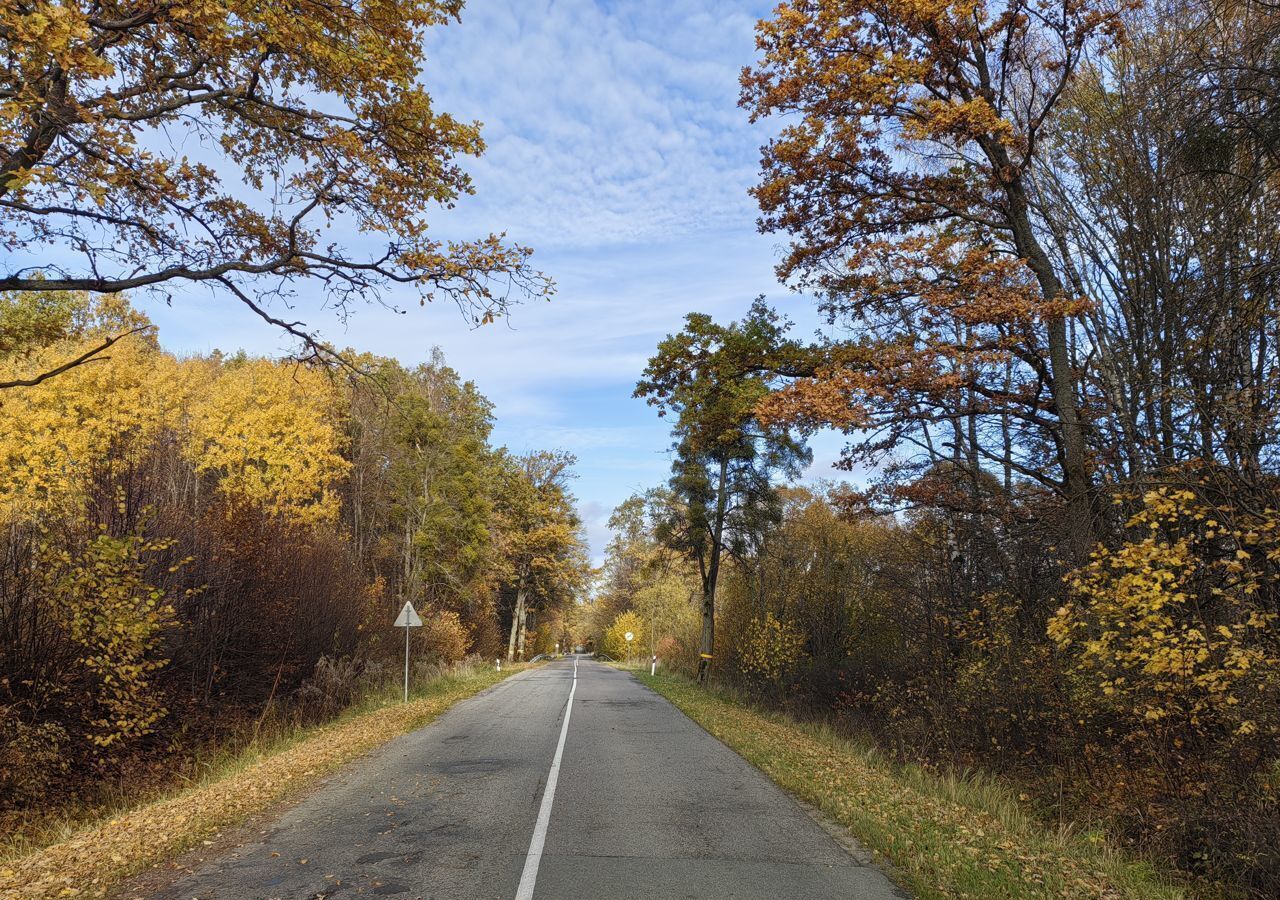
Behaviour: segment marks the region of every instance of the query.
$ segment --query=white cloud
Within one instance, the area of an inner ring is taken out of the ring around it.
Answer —
[[[754,179],[760,131],[746,127],[746,115],[736,107],[738,73],[754,52],[752,30],[757,13],[733,3],[561,0],[513,4],[494,0],[471,0],[459,24],[432,32],[424,78],[442,108],[462,118],[482,120],[489,149],[482,159],[469,165],[478,190],[449,220],[449,229],[505,229],[542,247],[597,247],[673,237],[726,226],[737,228],[751,222],[755,212],[746,191]]]
[[[603,560],[603,551],[610,538],[610,530],[608,526],[608,521],[612,513],[611,507],[595,501],[580,502],[577,508],[579,516],[582,520],[592,552],[592,565],[599,565]]]

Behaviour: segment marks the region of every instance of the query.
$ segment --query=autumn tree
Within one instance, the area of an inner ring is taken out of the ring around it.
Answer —
[[[761,61],[743,74],[742,102],[755,119],[777,114],[796,116],[764,150],[762,181],[754,190],[762,211],[761,229],[791,234],[792,246],[778,269],[781,277],[820,294],[827,313],[857,329],[854,341],[833,343],[816,377],[799,381],[771,411],[777,415],[815,419],[865,433],[853,450],[871,458],[902,445],[927,448],[937,440],[929,428],[951,428],[956,457],[978,463],[995,460],[1053,489],[1068,502],[1077,555],[1094,532],[1089,499],[1092,480],[1070,324],[1085,304],[1064,282],[1045,245],[1046,224],[1033,175],[1067,87],[1087,54],[1114,41],[1122,27],[1117,9],[1097,3],[868,3],[861,0],[798,0],[783,5],[757,29]],[[994,450],[976,432],[990,425],[1029,433],[1029,455],[1016,459],[1007,444]]]
[[[642,654],[649,641],[648,626],[645,620],[635,611],[626,611],[617,616],[604,632],[602,638],[602,649],[605,654],[616,660],[630,661],[637,654]],[[629,641],[627,635],[631,636]]]
[[[570,602],[585,583],[588,568],[580,523],[568,486],[575,458],[564,451],[540,451],[503,459],[497,498],[499,538],[504,588],[510,598],[511,620],[507,649],[507,659],[523,658],[530,611],[539,606],[544,608]]]
[[[8,334],[14,343],[7,353],[0,353],[0,380],[24,380],[26,373],[45,371],[100,345],[105,335],[131,333],[115,345],[109,358],[77,369],[74,377],[56,379],[9,392],[0,408],[0,451],[5,459],[6,477],[0,481],[0,519],[55,516],[86,507],[95,474],[140,454],[174,424],[186,394],[186,381],[180,374],[176,360],[159,352],[147,321],[118,296],[91,297],[85,292],[56,295],[10,295],[0,298],[0,322],[10,327]]]
[[[336,523],[340,505],[336,487],[350,466],[340,453],[342,438],[337,410],[337,396],[329,379],[314,368],[284,365],[267,359],[232,358],[210,367],[206,374],[197,370],[187,413],[190,458],[198,474],[215,476],[218,491],[231,503],[248,503],[297,521]]]
[[[0,244],[6,251],[0,290],[172,291],[184,284],[203,284],[237,300],[299,341],[306,355],[329,354],[312,329],[272,308],[300,289],[345,313],[360,299],[377,299],[388,286],[411,285],[423,303],[437,296],[454,300],[476,323],[501,315],[512,297],[549,294],[551,282],[528,266],[529,250],[492,235],[471,241],[445,241],[428,234],[427,210],[450,206],[473,188],[459,161],[483,151],[478,123],[463,123],[436,109],[421,79],[424,32],[458,18],[460,0],[261,4],[225,0],[200,4],[72,1],[6,4],[0,14]]]
[[[822,673],[839,672],[852,648],[861,640],[881,635],[884,627],[879,607],[883,596],[880,573],[885,563],[884,547],[892,542],[891,522],[839,515],[830,484],[817,491],[795,487],[783,491],[779,526],[770,530],[749,572],[750,578],[739,578],[737,602],[749,610],[748,622],[757,622],[750,637],[758,638],[775,629],[794,629],[803,635],[802,649]],[[734,636],[747,647],[753,643],[747,633]],[[751,651],[758,654],[765,651],[757,645]],[[771,616],[779,625],[768,625]]]
[[[574,606],[589,567],[564,475],[570,460],[556,453],[516,460],[489,445],[493,406],[436,353],[420,366],[349,353],[352,371],[219,352],[180,359],[162,349],[149,322],[120,295],[48,291],[0,294],[0,380],[34,382],[6,393],[0,407],[0,831],[67,802],[95,803],[103,784],[118,794],[143,773],[149,790],[192,757],[234,733],[256,733],[273,719],[318,722],[383,686],[401,651],[388,626],[404,598],[417,602],[427,624],[413,634],[417,656],[433,666],[500,652],[504,593],[514,600],[517,584],[506,576],[523,570],[523,606],[543,612],[537,625],[520,616],[517,648],[535,626],[537,646],[547,648],[573,631]],[[110,350],[50,378],[34,378],[118,335]],[[516,472],[531,502],[513,517],[507,476]]]
[[[0,388],[32,387],[88,361],[101,358],[105,351],[125,338],[150,331],[151,324],[138,316],[131,322],[114,323],[119,331],[98,334],[93,342],[78,348],[75,354],[66,358],[50,359],[42,351],[86,330],[87,324],[82,314],[87,307],[83,292],[37,290],[0,292],[0,359],[10,364],[11,369],[0,381]]]
[[[625,611],[627,600],[640,587],[655,556],[658,545],[651,540],[651,530],[647,514],[649,506],[645,495],[634,494],[614,509],[608,522],[611,538],[605,549],[605,559],[601,574],[600,595],[593,601],[597,606],[617,604],[617,608],[610,610],[609,621],[619,613]]]
[[[812,457],[805,446],[785,427],[760,422],[755,409],[770,391],[772,369],[783,366],[790,346],[785,340],[786,325],[759,299],[741,322],[720,326],[703,314],[688,314],[684,330],[661,341],[634,392],[665,414],[673,414],[673,471],[662,531],[665,543],[684,552],[697,563],[701,584],[702,633],[700,643],[699,681],[705,681],[715,645],[714,627],[716,588],[725,551],[744,548],[775,513],[777,494],[772,480],[777,476],[796,476]]]
[[[658,540],[657,527],[669,517],[670,496],[665,489],[655,489],[629,497],[613,511],[608,523],[612,536],[605,549],[605,556],[590,608],[594,634],[602,639],[612,622],[625,612],[634,611],[648,623],[646,652],[652,656],[662,649],[667,658],[692,653],[699,640],[701,610],[695,605],[701,593],[698,573],[687,556]]]

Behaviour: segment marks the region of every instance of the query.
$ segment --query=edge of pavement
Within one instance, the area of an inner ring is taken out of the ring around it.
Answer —
[[[930,772],[918,767],[896,765],[873,749],[837,735],[831,728],[799,722],[782,713],[762,710],[742,701],[700,690],[685,677],[618,667],[650,691],[668,701],[694,723],[763,773],[857,859],[867,856],[887,877],[919,899],[967,897],[1169,900],[1222,896],[1144,860],[1092,844],[1070,829],[1051,832],[990,779]]]
[[[247,824],[258,824],[319,788],[327,779],[397,737],[430,724],[455,705],[536,669],[540,664],[514,664],[499,671],[487,668],[435,678],[405,704],[398,699],[364,710],[357,707],[327,724],[315,726],[279,747],[247,752],[232,770],[196,786],[174,791],[108,818],[91,821],[68,838],[0,864],[0,900],[49,900],[67,897],[103,897],[146,888],[146,882],[170,873],[183,856],[194,851],[206,856],[237,842]]]

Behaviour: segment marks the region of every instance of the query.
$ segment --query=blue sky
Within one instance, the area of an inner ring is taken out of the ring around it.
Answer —
[[[461,22],[429,34],[424,78],[441,110],[483,122],[488,153],[467,163],[478,193],[433,220],[444,236],[476,236],[498,230],[535,249],[535,265],[555,278],[559,292],[551,302],[519,306],[510,321],[472,331],[452,307],[411,308],[403,316],[378,307],[361,308],[345,325],[304,307],[297,314],[336,343],[395,357],[410,365],[427,358],[435,345],[497,405],[495,440],[517,452],[555,446],[579,456],[576,492],[597,560],[604,547],[610,510],[630,494],[665,481],[669,466],[667,425],[630,392],[660,338],[680,328],[684,314],[695,309],[725,321],[741,316],[756,295],[764,293],[806,332],[818,327],[810,303],[779,286],[773,274],[780,239],[756,234],[754,203],[746,193],[757,177],[758,149],[768,134],[737,107],[737,74],[754,56],[753,24],[770,10],[770,3],[691,0],[596,2],[589,0],[469,0]],[[178,352],[206,352],[215,348],[275,353],[284,347],[281,337],[228,301],[191,293],[176,297],[172,307],[148,306],[166,346]],[[814,475],[826,477],[842,441],[826,434],[815,441]]]

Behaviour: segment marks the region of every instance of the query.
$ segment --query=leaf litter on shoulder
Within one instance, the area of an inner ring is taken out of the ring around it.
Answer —
[[[48,900],[52,898],[105,896],[119,881],[152,865],[171,858],[284,799],[294,796],[323,776],[401,734],[428,723],[456,703],[492,685],[518,670],[515,666],[500,673],[486,669],[441,681],[428,695],[405,704],[388,705],[313,730],[303,739],[210,783],[140,807],[84,829],[68,839],[0,865],[0,900]]]
[[[820,725],[804,725],[777,713],[763,712],[698,687],[681,677],[640,675],[643,681],[784,788],[847,828],[863,845],[892,864],[897,878],[921,900],[1021,900],[1025,898],[1062,898],[1066,900],[1178,900],[1221,895],[1208,885],[1203,893],[1170,873],[1161,873],[1145,861],[1126,858],[1065,828],[1055,832],[1035,820],[989,779],[942,775],[890,762],[873,748],[859,746]]]

